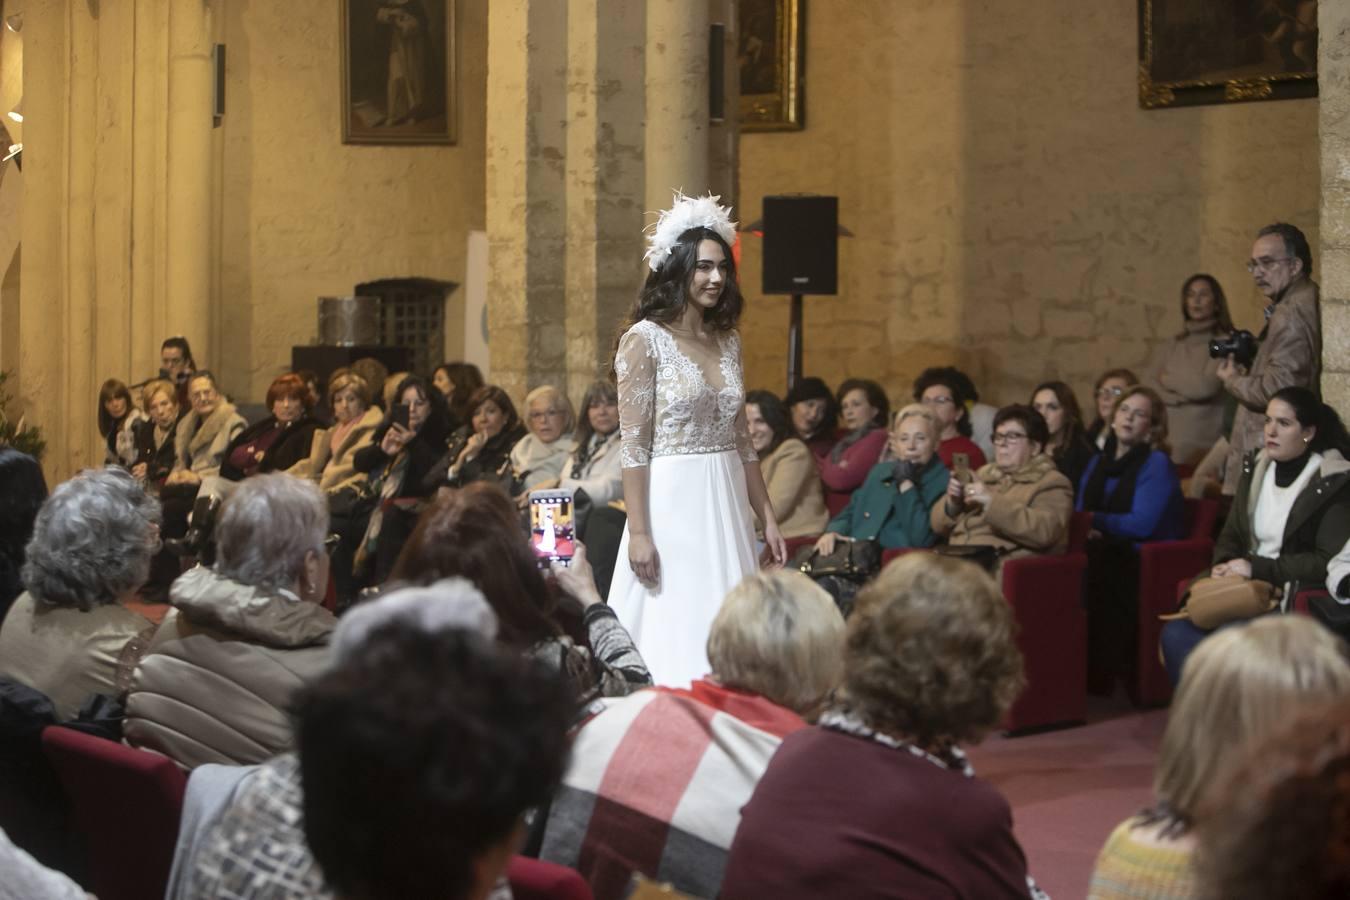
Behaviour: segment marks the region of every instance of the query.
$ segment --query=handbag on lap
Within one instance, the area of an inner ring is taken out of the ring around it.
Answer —
[[[864,581],[876,574],[880,568],[881,553],[879,543],[874,540],[847,540],[839,539],[833,552],[827,555],[820,554],[813,545],[801,548],[790,564],[812,578],[835,576],[859,582]]]
[[[1187,591],[1183,608],[1176,613],[1158,616],[1161,620],[1188,619],[1199,628],[1211,630],[1233,621],[1254,618],[1274,610],[1278,606],[1282,590],[1269,583],[1236,575],[1208,576],[1195,580]]]

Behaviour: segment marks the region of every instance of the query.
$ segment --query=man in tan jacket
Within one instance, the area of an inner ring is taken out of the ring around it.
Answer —
[[[1260,229],[1247,265],[1257,288],[1270,300],[1259,350],[1248,373],[1242,374],[1231,356],[1220,365],[1217,375],[1239,404],[1234,420],[1224,477],[1223,494],[1233,495],[1242,471],[1242,458],[1252,450],[1262,446],[1265,409],[1270,397],[1283,387],[1302,386],[1320,394],[1321,335],[1318,284],[1311,280],[1312,256],[1306,237],[1293,225],[1279,222]]]

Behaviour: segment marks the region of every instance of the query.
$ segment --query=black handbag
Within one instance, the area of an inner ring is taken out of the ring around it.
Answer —
[[[861,582],[875,575],[880,570],[881,552],[878,542],[874,540],[849,540],[839,539],[833,552],[823,556],[812,546],[802,548],[793,559],[793,567],[814,578],[833,576],[857,582]]]

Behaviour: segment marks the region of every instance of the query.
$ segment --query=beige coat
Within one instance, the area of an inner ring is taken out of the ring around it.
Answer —
[[[790,437],[782,442],[769,456],[761,461],[761,470],[782,537],[789,538],[818,534],[823,531],[829,519],[818,469],[809,448],[797,438]],[[757,530],[762,533],[762,523],[757,523]]]
[[[1229,455],[1226,463],[1223,494],[1233,495],[1242,474],[1242,459],[1250,450],[1262,448],[1265,407],[1271,396],[1284,387],[1299,386],[1318,392],[1320,388],[1321,338],[1319,288],[1314,281],[1304,278],[1290,286],[1269,320],[1267,335],[1254,360],[1249,374],[1231,379],[1226,388],[1239,402],[1229,442]]]
[[[316,604],[302,601],[287,592],[267,592],[239,584],[200,565],[179,577],[171,589],[172,609],[155,634],[147,652],[136,669],[128,699],[124,733],[128,743],[162,753],[189,769],[205,763],[256,764],[292,747],[289,708],[295,691],[323,672],[329,661],[328,641],[336,624],[335,616]]]
[[[179,422],[175,434],[175,463],[173,471],[189,470],[204,478],[218,475],[226,450],[235,437],[248,425],[233,405],[222,399],[214,410],[198,428],[200,418],[194,410],[190,410]]]
[[[1211,322],[1200,323],[1188,322],[1185,332],[1168,341],[1160,348],[1146,380],[1160,395],[1167,406],[1171,458],[1175,463],[1195,465],[1221,436],[1225,395],[1217,371],[1221,361],[1209,357],[1209,343],[1215,337]]]
[[[1018,470],[1006,472],[994,462],[977,470],[976,477],[986,485],[993,499],[984,509],[973,503],[956,517],[948,516],[945,496],[932,507],[930,519],[934,531],[947,537],[947,543],[954,545],[986,545],[998,547],[1010,556],[1022,556],[1040,553],[1060,553],[1066,550],[1074,495],[1069,481],[1056,467],[1052,457],[1042,452]]]
[[[334,453],[329,438],[331,430],[316,431],[309,459],[299,464],[302,468],[292,469],[290,473],[307,477],[317,482],[321,490],[326,493],[333,493],[367,480],[367,473],[355,471],[354,457],[357,452],[371,444],[375,432],[382,421],[383,413],[378,407],[371,406],[347,434]]]

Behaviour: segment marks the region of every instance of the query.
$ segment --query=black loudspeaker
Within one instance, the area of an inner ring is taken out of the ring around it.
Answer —
[[[725,27],[723,23],[712,23],[710,27],[709,60],[709,117],[712,123],[719,123],[725,120]]]
[[[766,196],[763,200],[763,294],[833,295],[837,293],[838,198],[833,196]]]

